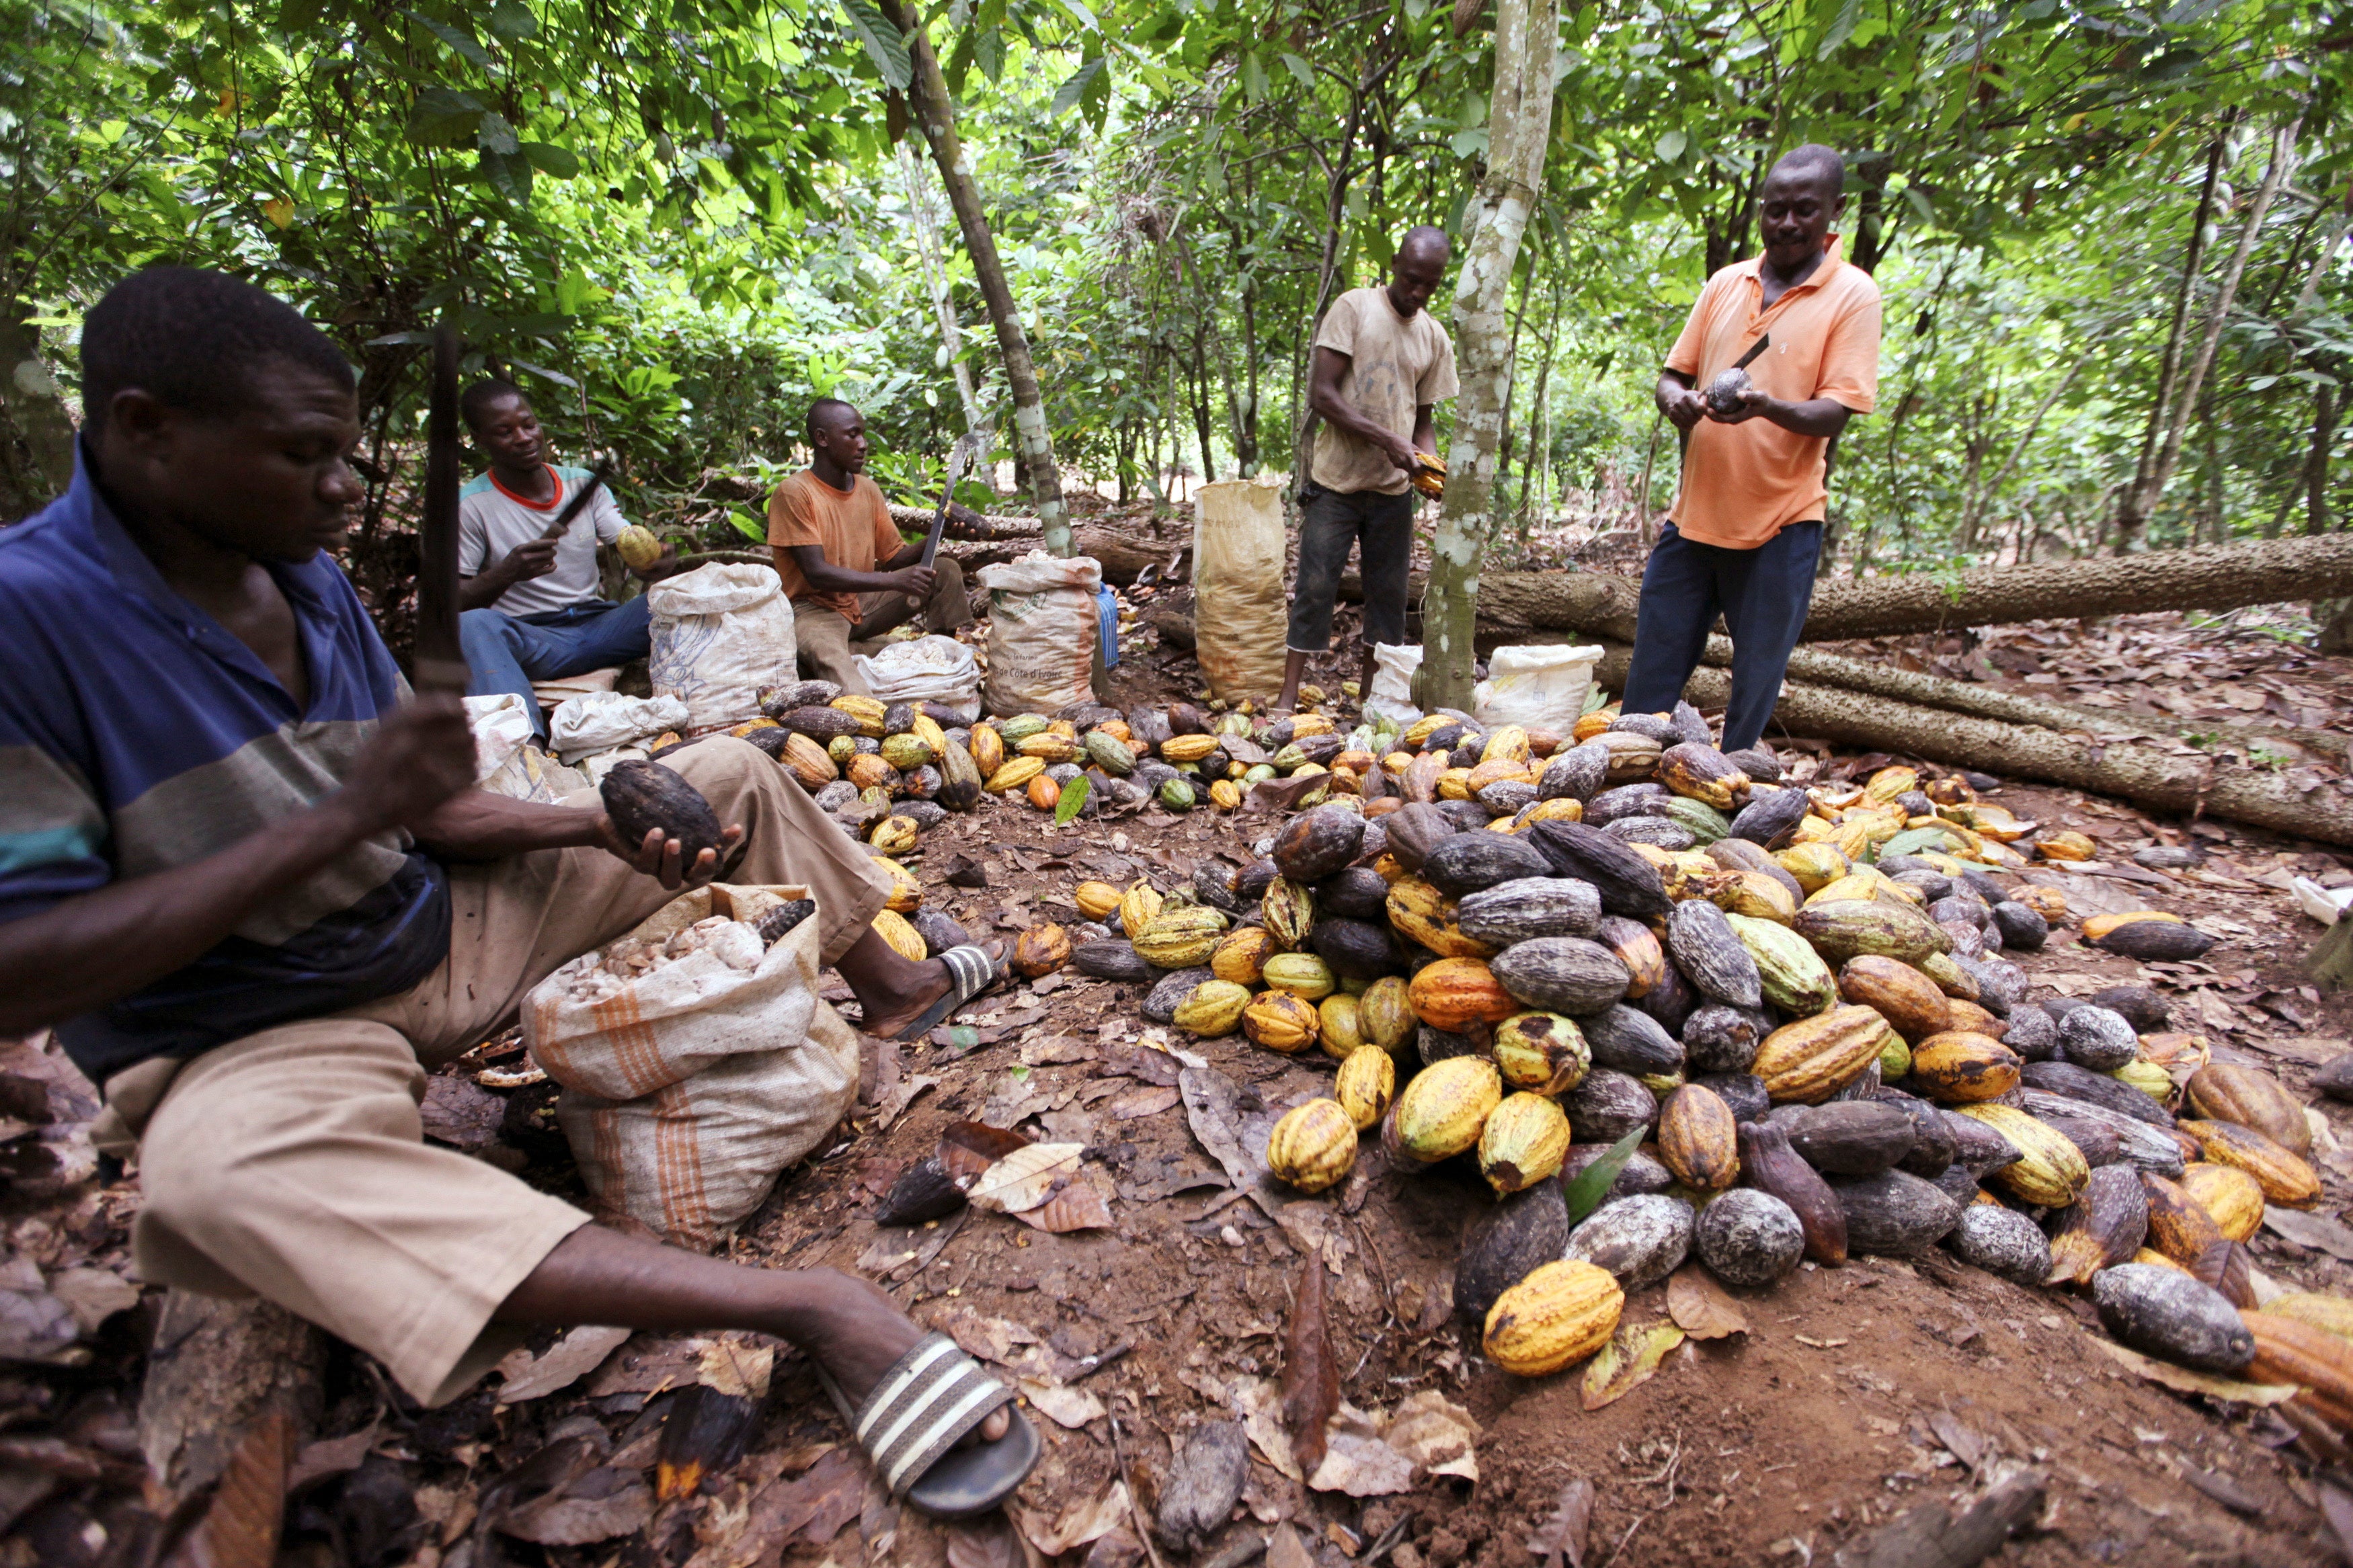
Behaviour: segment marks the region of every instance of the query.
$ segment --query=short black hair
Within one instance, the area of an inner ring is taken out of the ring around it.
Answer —
[[[519,399],[529,408],[531,400],[520,386],[509,380],[493,376],[479,380],[466,388],[460,398],[460,413],[469,429],[479,431],[491,404],[510,396]]]
[[[166,405],[209,417],[227,417],[252,405],[258,378],[272,362],[284,362],[322,375],[350,391],[355,384],[350,363],[330,339],[291,306],[260,288],[218,272],[185,267],[154,267],[132,274],[112,286],[84,318],[79,351],[85,417],[101,426],[113,395],[131,388],[142,389]]]
[[[1432,225],[1419,225],[1409,228],[1400,238],[1396,254],[1401,258],[1409,251],[1420,248],[1434,247],[1451,254],[1451,237],[1444,229]]]
[[[1786,153],[1773,164],[1768,175],[1788,171],[1797,177],[1816,179],[1821,182],[1830,196],[1835,198],[1843,193],[1844,159],[1836,150],[1822,144],[1806,142]]]
[[[821,424],[838,410],[855,415],[857,411],[854,405],[844,400],[830,396],[821,396],[813,401],[807,410],[805,422],[806,430],[812,438],[818,433]]]

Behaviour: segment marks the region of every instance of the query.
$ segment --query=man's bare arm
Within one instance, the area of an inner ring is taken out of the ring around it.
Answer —
[[[1419,405],[1417,410],[1413,438],[1413,446],[1416,451],[1435,454],[1437,450],[1433,405]]]
[[[1409,473],[1415,469],[1414,445],[1367,417],[1340,393],[1340,383],[1352,363],[1352,357],[1327,347],[1316,347],[1311,383],[1311,405],[1314,413],[1335,427],[1375,446],[1388,455],[1398,468]]]
[[[311,808],[272,825],[212,855],[163,872],[125,879],[65,900],[43,912],[0,924],[0,1036],[24,1035],[108,1005],[190,963],[222,940],[254,909],[316,873],[367,837],[422,817],[471,781],[474,752],[462,705],[455,696],[422,697],[388,715],[355,764],[352,783]]]
[[[821,546],[813,545],[772,546],[781,566],[786,560],[796,566],[812,589],[823,593],[876,593],[880,592],[928,593],[932,573],[927,569],[911,566],[879,572],[860,572],[838,565],[826,559]],[[918,573],[924,578],[919,585],[913,581]]]
[[[642,845],[625,844],[602,808],[567,806],[518,800],[479,789],[459,791],[412,828],[421,847],[445,862],[486,862],[542,850],[577,847],[601,847],[673,889],[699,885],[715,876],[744,834],[739,825],[723,830],[723,854],[707,852],[695,866],[683,865],[680,841],[650,832]]]
[[[1711,408],[1707,416],[1720,423],[1737,424],[1759,416],[1801,436],[1835,439],[1841,434],[1852,411],[1833,398],[1820,397],[1795,402],[1776,398],[1752,386],[1741,394],[1741,406],[1731,415],[1717,415]]]

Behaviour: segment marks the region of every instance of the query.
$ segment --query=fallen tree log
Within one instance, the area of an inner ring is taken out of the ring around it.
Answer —
[[[2328,844],[2353,845],[2353,794],[2342,779],[2327,779],[2310,770],[2247,766],[2187,746],[2087,737],[2033,725],[2006,723],[1848,689],[1790,681],[1785,684],[1772,723],[1785,734],[1883,751],[2009,777],[2054,783],[2168,811],[2202,814]],[[1699,707],[1723,707],[1729,699],[1729,673],[1704,666],[1686,685],[1685,698]],[[1606,689],[1621,689],[1631,649],[1622,644],[1607,644],[1594,679]]]
[[[138,1409],[139,1443],[156,1483],[177,1500],[219,1479],[250,1433],[274,1416],[290,1421],[295,1447],[317,1426],[323,1400],[324,1337],[313,1325],[265,1300],[211,1297],[174,1289],[166,1293],[157,1321]]]
[[[2353,595],[2353,534],[2341,533],[2220,547],[2163,551],[2054,563],[1978,568],[1952,577],[1923,573],[1819,584],[1802,635],[1807,641],[1827,641],[2042,619],[2094,617],[2124,613],[2209,611]],[[1480,618],[1506,638],[1514,628],[1567,631],[1626,641],[1632,636],[1640,584],[1632,578],[1600,573],[1489,573],[1480,579]]]

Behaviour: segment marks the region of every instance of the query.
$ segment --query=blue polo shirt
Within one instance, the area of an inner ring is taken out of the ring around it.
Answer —
[[[294,611],[311,690],[304,711],[245,644],[169,587],[111,513],[79,458],[69,493],[31,519],[0,531],[0,923],[27,918],[118,879],[159,872],[211,855],[311,806],[339,788],[380,715],[402,699],[406,684],[348,581],[328,555],[268,568]],[[69,1057],[96,1083],[151,1057],[187,1057],[267,1026],[332,1013],[416,985],[449,951],[450,914],[444,872],[404,835],[388,833],[356,845],[325,868],[254,908],[229,936],[187,966],[56,1031]]]

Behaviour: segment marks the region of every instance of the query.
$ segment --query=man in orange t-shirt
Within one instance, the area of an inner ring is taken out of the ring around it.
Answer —
[[[1661,410],[1685,435],[1681,484],[1674,508],[1646,567],[1623,710],[1657,713],[1676,705],[1720,611],[1735,645],[1730,698],[1722,746],[1731,752],[1757,745],[1776,705],[1785,669],[1807,616],[1821,542],[1830,452],[1849,417],[1874,406],[1881,320],[1880,293],[1870,276],[1841,258],[1831,226],[1844,208],[1842,160],[1832,149],[1809,143],[1784,155],[1769,172],[1759,200],[1763,255],[1723,268],[1708,279],[1664,365],[1654,393]],[[1712,401],[1701,392],[1763,339],[1768,345],[1746,366],[1747,387]]]
[[[767,504],[768,537],[778,574],[793,606],[800,670],[804,678],[835,682],[848,694],[868,694],[853,657],[876,653],[888,633],[921,610],[925,632],[951,632],[973,620],[959,563],[946,558],[923,567],[921,544],[905,544],[877,485],[864,474],[870,448],[861,414],[847,402],[828,397],[813,402],[806,421],[813,455],[810,468],[782,480]],[[967,508],[951,504],[948,531],[961,538],[977,519]]]

